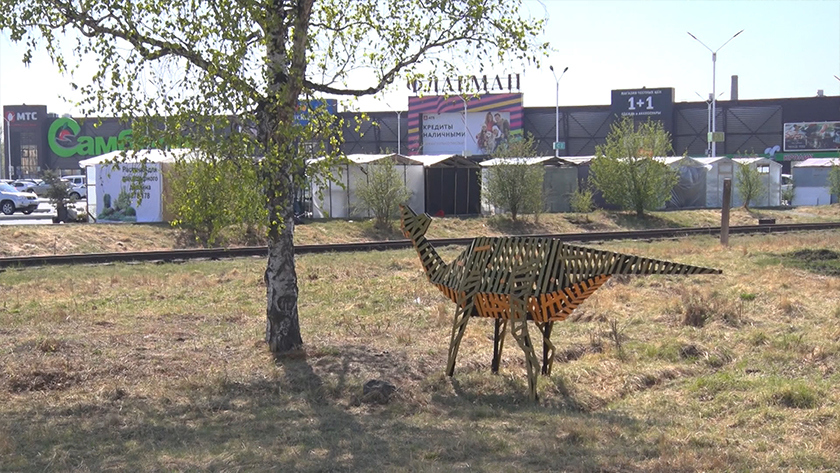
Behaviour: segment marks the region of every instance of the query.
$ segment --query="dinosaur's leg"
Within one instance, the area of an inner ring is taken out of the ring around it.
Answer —
[[[465,331],[468,322],[475,308],[475,298],[478,291],[481,276],[480,269],[480,265],[473,264],[471,270],[463,276],[456,290],[456,310],[451,335],[448,362],[446,372],[447,376],[453,376],[455,363],[460,343]]]
[[[497,374],[500,366],[500,361],[507,329],[507,319],[495,318],[494,337],[494,350],[493,359],[491,365],[491,369],[492,373]]]
[[[454,372],[455,363],[460,344],[462,339],[473,308],[472,298],[469,299],[469,304],[462,293],[458,300],[451,333],[450,340],[449,354],[448,359],[446,372],[447,376],[453,376]]]
[[[529,333],[525,301],[519,298],[511,297],[511,333],[523,351],[525,355],[530,397],[533,401],[537,401],[537,372],[539,364],[534,349]]]
[[[527,319],[523,318],[511,320],[511,333],[525,354],[526,366],[528,377],[530,399],[537,401],[536,384],[537,386],[537,372],[539,364],[529,334]]]
[[[545,322],[543,323],[538,323],[537,326],[541,330],[543,337],[543,356],[542,375],[550,375],[555,353],[555,347],[550,339],[554,322]]]

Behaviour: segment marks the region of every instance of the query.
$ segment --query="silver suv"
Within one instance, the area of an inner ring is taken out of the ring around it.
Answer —
[[[14,212],[19,211],[27,215],[32,213],[38,206],[38,198],[36,194],[29,192],[20,192],[10,185],[5,183],[0,183],[0,212],[6,215],[12,215]]]
[[[70,197],[77,199],[87,198],[86,176],[82,175],[68,175],[66,176],[62,176],[61,179],[69,182],[71,186],[70,191]]]

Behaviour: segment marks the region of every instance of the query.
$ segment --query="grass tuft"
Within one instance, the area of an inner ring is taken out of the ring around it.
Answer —
[[[812,409],[816,408],[820,405],[821,393],[812,387],[798,382],[786,384],[773,391],[770,397],[775,404],[789,408],[806,409]]]

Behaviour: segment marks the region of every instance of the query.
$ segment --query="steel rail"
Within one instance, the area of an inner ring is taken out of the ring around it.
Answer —
[[[226,258],[267,256],[268,250],[266,246],[188,249],[130,252],[0,257],[0,270],[7,268],[55,265],[95,264],[150,261],[177,262],[198,259],[218,260]],[[572,242],[586,242],[635,239],[640,240],[668,239],[700,235],[720,235],[720,227],[688,227],[682,228],[576,233],[529,235],[522,235],[522,237],[546,237]],[[309,254],[335,252],[377,251],[410,248],[412,244],[407,240],[398,240],[336,244],[302,245],[295,245],[295,254]],[[773,233],[840,229],[840,222],[826,222],[824,223],[768,224],[741,226],[733,226],[729,228],[730,234]],[[450,245],[468,245],[474,237],[465,238],[429,239],[431,243],[438,247]]]

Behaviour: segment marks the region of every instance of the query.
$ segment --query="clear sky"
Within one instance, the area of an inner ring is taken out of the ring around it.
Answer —
[[[729,100],[731,75],[739,75],[739,99],[758,99],[815,96],[820,88],[827,95],[840,96],[840,54],[840,0],[800,1],[617,1],[525,0],[524,9],[535,15],[548,14],[549,20],[545,39],[555,49],[539,69],[486,71],[493,74],[515,72],[521,73],[525,107],[555,106],[555,80],[547,65],[552,64],[558,72],[568,66],[568,71],[559,83],[559,105],[609,105],[611,89],[674,87],[676,101],[699,101],[712,92],[712,63],[710,51],[686,34],[691,33],[714,51],[740,30],[745,30],[718,52],[716,74],[719,100]],[[47,105],[49,112],[61,114],[76,111],[61,95],[74,98],[65,78],[61,76],[45,54],[36,55],[30,67],[21,65],[22,48],[11,43],[5,33],[0,38],[0,105],[29,104]],[[356,107],[364,111],[406,110],[409,92],[401,81],[393,90],[377,99],[362,99]]]

